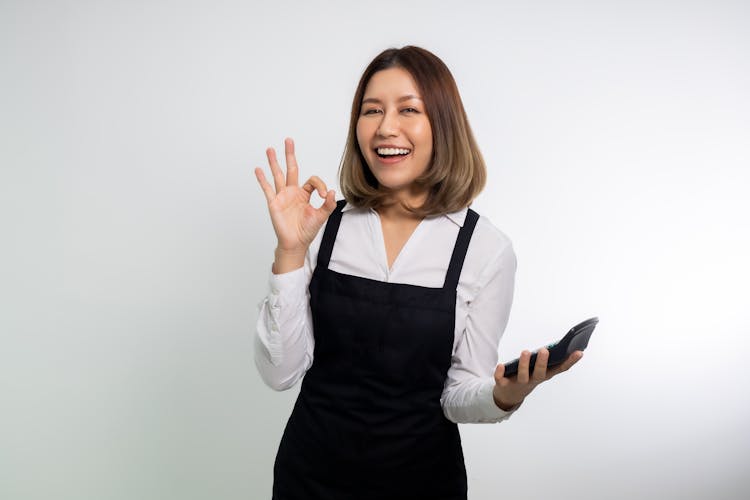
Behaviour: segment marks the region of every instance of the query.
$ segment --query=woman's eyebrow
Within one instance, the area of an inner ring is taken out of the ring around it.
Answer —
[[[401,102],[413,99],[423,100],[420,97],[416,95],[410,94],[401,97],[397,99],[397,102]],[[362,104],[369,103],[382,103],[382,101],[376,98],[369,97],[371,98],[367,98],[363,99]]]

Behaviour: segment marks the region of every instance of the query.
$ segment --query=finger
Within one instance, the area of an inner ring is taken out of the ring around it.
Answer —
[[[278,193],[285,185],[284,175],[278,163],[275,150],[272,148],[268,148],[266,152],[270,168],[273,176],[276,193]]]
[[[336,207],[335,194],[334,190],[329,190],[326,194],[323,204],[317,209],[315,213],[318,223],[322,225],[328,218],[332,214]]]
[[[273,199],[275,194],[271,186],[266,179],[262,169],[255,167],[255,173],[256,177],[265,195],[268,203],[270,203]]]
[[[285,151],[287,172],[286,185],[289,186],[296,186],[298,182],[298,167],[296,159],[293,140],[290,137],[285,140]]]
[[[336,209],[335,190],[329,190],[326,195],[323,205],[320,206],[318,210],[320,211],[323,217],[327,219],[330,214]]]
[[[563,362],[561,371],[565,371],[572,367],[575,364],[582,359],[583,355],[583,351],[575,351]]]
[[[575,351],[561,364],[561,371],[566,371],[579,361],[583,356],[583,351]]]
[[[517,381],[520,383],[528,383],[529,379],[529,370],[531,354],[529,351],[525,350],[521,354],[517,374]]]
[[[311,176],[306,182],[303,186],[304,190],[311,194],[316,190],[321,198],[325,198],[328,190],[325,183],[317,176]]]
[[[501,385],[503,384],[505,370],[505,366],[502,363],[497,365],[494,373],[494,377],[496,384]]]
[[[548,377],[553,376],[568,370],[575,364],[583,357],[583,351],[573,351],[564,362],[553,370],[551,374],[548,375]]]
[[[549,352],[546,348],[542,348],[537,351],[537,355],[535,365],[533,372],[532,378],[535,383],[539,383],[543,382],[546,378],[547,370],[547,365],[549,357]]]

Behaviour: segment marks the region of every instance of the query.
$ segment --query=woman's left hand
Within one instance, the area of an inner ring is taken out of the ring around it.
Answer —
[[[531,393],[536,386],[560,373],[566,371],[582,358],[583,351],[575,351],[561,364],[551,368],[547,367],[549,352],[546,348],[542,348],[537,351],[537,356],[533,373],[529,373],[531,352],[523,351],[520,357],[517,374],[509,378],[504,377],[504,364],[497,365],[494,376],[496,383],[493,392],[495,402],[498,407],[507,411],[521,403],[527,395]]]

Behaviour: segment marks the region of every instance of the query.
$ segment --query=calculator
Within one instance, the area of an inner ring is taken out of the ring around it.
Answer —
[[[587,346],[590,338],[595,328],[599,321],[597,317],[592,317],[572,327],[560,341],[545,346],[549,351],[549,356],[547,367],[553,367],[560,364],[566,360],[570,354],[578,350],[583,351]],[[504,377],[510,377],[517,374],[519,362],[519,358],[517,358],[505,364]],[[529,368],[529,376],[533,372],[538,352],[534,351],[531,356]]]

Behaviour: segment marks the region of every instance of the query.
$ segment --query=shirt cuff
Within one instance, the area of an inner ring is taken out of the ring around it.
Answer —
[[[270,298],[270,305],[274,308],[281,308],[298,305],[306,300],[306,285],[304,267],[286,273],[278,274],[270,273],[268,284],[270,289],[269,300]]]

